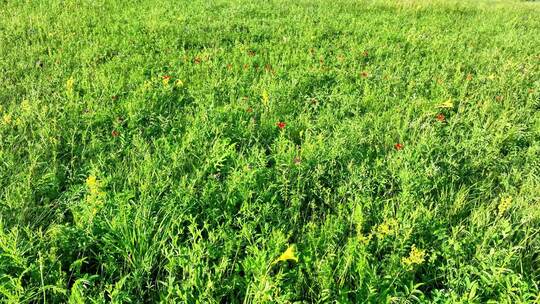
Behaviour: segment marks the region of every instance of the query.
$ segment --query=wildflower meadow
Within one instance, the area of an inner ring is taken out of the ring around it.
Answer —
[[[0,303],[540,303],[540,2],[515,0],[263,0],[161,1],[149,0],[0,0]]]

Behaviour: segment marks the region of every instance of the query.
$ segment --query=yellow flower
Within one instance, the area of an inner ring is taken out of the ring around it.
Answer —
[[[263,90],[262,95],[262,101],[264,106],[267,106],[269,101],[269,96],[267,91],[265,90]]]
[[[66,91],[68,92],[72,92],[73,90],[74,85],[74,81],[73,77],[69,77],[71,78],[67,79],[66,84]]]
[[[6,113],[6,114],[3,115],[3,119],[2,119],[5,124],[7,125],[11,123],[12,121],[12,117],[11,115]]]
[[[66,94],[69,98],[73,98],[74,96],[74,84],[75,82],[73,78],[74,77],[70,77],[66,82]]]
[[[95,175],[90,175],[86,180],[86,184],[91,195],[97,196],[101,194],[100,188],[100,184]]]
[[[398,222],[394,219],[388,219],[383,222],[376,227],[375,232],[378,238],[381,239],[388,235],[394,234],[396,231],[398,226]]]
[[[410,266],[415,264],[417,265],[422,264],[425,258],[425,250],[419,249],[418,250],[414,244],[413,244],[411,248],[411,250],[409,254],[409,257],[403,257],[401,262],[407,266]]]
[[[26,99],[21,102],[20,106],[22,110],[22,111],[26,112],[30,110],[31,106],[30,107],[30,102]]]
[[[452,108],[454,107],[453,103],[451,99],[448,100],[442,103],[437,107],[441,108]]]
[[[171,76],[167,75],[166,75],[162,77],[162,81],[164,86],[168,86],[169,82],[171,78]]]
[[[271,264],[275,264],[281,261],[294,260],[292,261],[298,262],[298,258],[295,254],[296,249],[294,244],[288,247],[285,252],[284,252]]]
[[[182,80],[178,79],[175,81],[175,86],[178,87],[182,87],[184,85]]]
[[[152,86],[152,82],[147,80],[147,81],[144,82],[143,87],[143,91],[148,91]]]
[[[358,240],[361,244],[366,245],[368,245],[370,241],[371,240],[373,235],[372,234],[368,234],[367,236],[360,233],[358,235]]]
[[[498,206],[498,215],[499,217],[503,215],[508,209],[511,205],[512,201],[512,197],[502,198]]]

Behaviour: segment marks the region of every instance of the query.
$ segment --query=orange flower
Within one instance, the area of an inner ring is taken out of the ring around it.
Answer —
[[[445,120],[445,115],[441,113],[439,113],[436,117],[437,120],[441,122],[444,122]]]
[[[279,122],[275,125],[280,129],[284,129],[286,127],[286,123],[284,122]]]
[[[394,146],[397,151],[398,149],[398,151],[403,149],[404,145],[403,147],[403,144],[399,143],[396,143]]]

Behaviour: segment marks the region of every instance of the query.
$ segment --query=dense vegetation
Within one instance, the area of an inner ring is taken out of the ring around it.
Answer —
[[[499,302],[511,303],[540,301],[540,3],[516,1],[457,2],[434,0],[245,1],[241,0],[193,1],[0,0],[0,301],[10,303],[150,303],[226,303]]]

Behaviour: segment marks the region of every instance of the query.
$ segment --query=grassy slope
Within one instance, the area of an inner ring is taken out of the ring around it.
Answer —
[[[0,301],[25,302],[105,301],[222,302],[349,302],[400,300],[440,301],[528,301],[538,298],[540,275],[540,207],[540,115],[540,10],[538,4],[506,1],[475,3],[392,1],[223,1],[204,2],[110,1],[3,1],[0,9]],[[300,261],[271,264],[290,244],[295,244]],[[413,245],[425,254],[418,265],[405,263]],[[283,131],[275,126],[280,120],[287,124]],[[435,118],[440,112],[445,116],[443,123]],[[164,74],[172,77],[167,85],[163,80]]]

